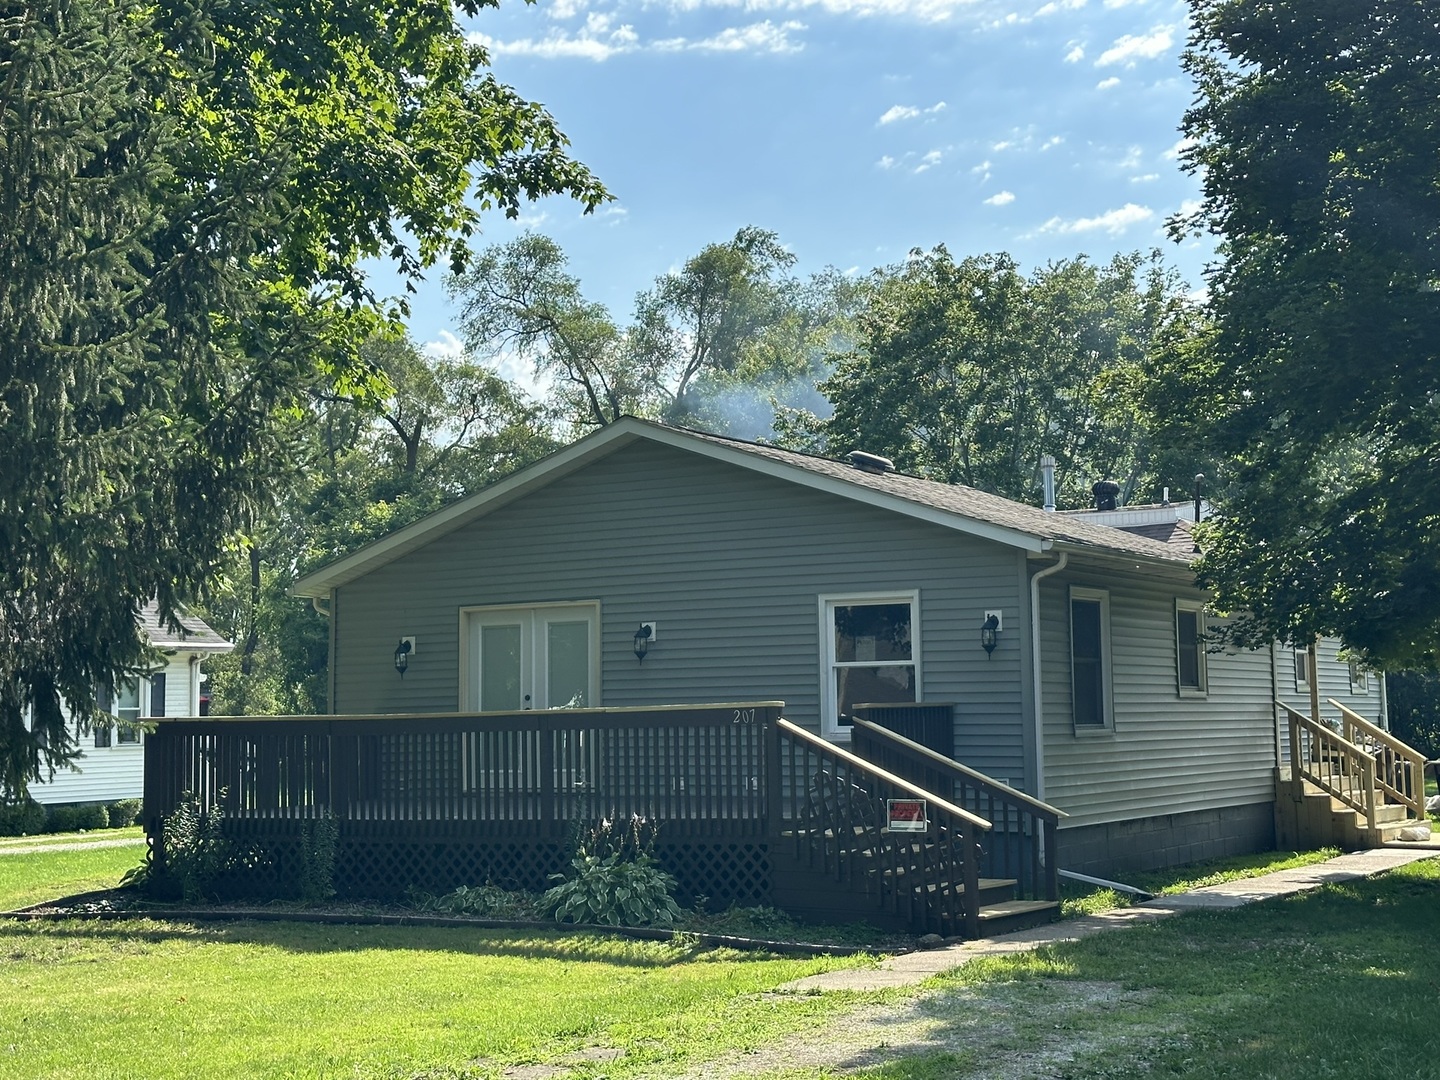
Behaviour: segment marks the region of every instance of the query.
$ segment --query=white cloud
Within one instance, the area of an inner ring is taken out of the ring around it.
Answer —
[[[1011,203],[1016,199],[1015,195],[1008,191],[1002,191],[984,200],[984,204],[998,207],[1007,205]]]
[[[1116,171],[1125,171],[1135,169],[1141,164],[1143,153],[1142,148],[1138,146],[1131,146],[1126,153],[1115,165]]]
[[[1058,217],[1053,217],[1040,227],[1038,232],[1042,234],[1079,234],[1095,232],[1105,232],[1113,236],[1121,235],[1132,226],[1152,219],[1155,215],[1152,209],[1127,202],[1123,207],[1111,210],[1091,218],[1082,218],[1066,221]]]
[[[983,174],[988,176],[991,168],[991,163],[988,159],[971,168],[970,172],[973,174]]]
[[[1193,199],[1183,200],[1178,212],[1178,215],[1182,217],[1189,217],[1195,214],[1201,209],[1203,204],[1201,200]]]
[[[984,17],[990,13],[974,0],[653,0],[653,6],[673,11],[689,12],[702,9],[725,8],[742,8],[748,11],[789,11],[819,10],[828,14],[867,17],[907,18],[925,22],[946,22],[956,15],[965,12]],[[1010,17],[1002,16],[998,21],[1004,23]]]
[[[1047,151],[1064,143],[1065,140],[1063,136],[1052,136],[1043,143],[1040,147],[1041,152]]]
[[[483,46],[496,55],[532,56],[543,59],[587,59],[600,63],[618,55],[648,51],[665,52],[694,51],[722,53],[748,52],[778,54],[799,52],[804,45],[791,40],[790,34],[806,29],[804,24],[794,21],[775,24],[768,20],[740,27],[727,28],[709,38],[693,39],[682,37],[643,41],[629,23],[611,30],[611,15],[590,13],[583,28],[574,33],[555,29],[541,39],[528,38],[503,41],[478,33],[470,33],[469,41]]]
[[[1096,84],[1096,89],[1100,91],[1108,90],[1120,85],[1122,79],[1112,76],[1104,79]]]
[[[541,210],[530,213],[521,213],[513,220],[515,225],[525,229],[534,229],[545,223],[549,218],[548,212]]]
[[[626,207],[614,204],[609,204],[595,212],[595,217],[601,220],[607,221],[609,225],[616,226],[622,224],[628,217],[629,212]]]
[[[943,159],[943,151],[936,149],[928,152],[921,158],[920,163],[913,171],[918,174],[928,170],[941,163]]]
[[[885,125],[906,119],[914,118],[920,116],[920,110],[912,106],[895,105],[882,114],[878,121],[879,125]]]
[[[1080,10],[1086,6],[1087,0],[1051,0],[1035,11],[1035,18],[1046,17],[1064,11]]]
[[[1177,160],[1184,151],[1195,145],[1195,140],[1187,137],[1179,140],[1162,154],[1163,160]]]
[[[462,341],[449,330],[440,330],[437,340],[424,343],[421,347],[421,351],[428,356],[439,359],[456,359],[462,356],[465,351]]]
[[[589,0],[552,0],[546,7],[546,13],[550,18],[558,21],[572,18],[579,13],[587,8]]]
[[[1148,0],[1104,0],[1103,6],[1107,9],[1116,9],[1134,5],[1138,3],[1148,3]]]
[[[1096,66],[1100,67],[1123,63],[1132,64],[1141,59],[1155,59],[1168,52],[1174,42],[1174,28],[1170,26],[1158,26],[1146,34],[1138,36],[1128,34],[1121,37],[1097,59]]]
[[[876,162],[876,166],[882,169],[888,170],[892,169],[898,164],[897,160],[889,155],[884,155]]]
[[[1156,181],[1160,178],[1158,173],[1148,173],[1143,175],[1133,176],[1129,179],[1131,183],[1147,183]]]
[[[1069,50],[1064,57],[1064,62],[1069,63],[1077,63],[1085,58],[1085,48],[1080,44],[1076,43],[1071,45]]]
[[[887,110],[878,120],[878,124],[886,125],[899,121],[914,119],[923,116],[933,116],[944,111],[947,107],[946,102],[940,101],[933,105],[923,108],[906,105],[896,105]]]

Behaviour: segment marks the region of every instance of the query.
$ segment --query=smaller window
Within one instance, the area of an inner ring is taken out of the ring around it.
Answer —
[[[93,732],[93,742],[95,748],[109,748],[112,744],[112,726],[108,725],[94,727]]]
[[[1179,692],[1183,695],[1204,694],[1207,689],[1204,641],[1205,629],[1203,605],[1197,602],[1176,599],[1175,616],[1177,680]]]
[[[1296,692],[1308,692],[1310,688],[1309,655],[1308,650],[1296,649],[1294,653],[1294,679]]]
[[[1112,704],[1108,631],[1108,593],[1098,590],[1073,587],[1070,592],[1070,641],[1071,647],[1073,724],[1077,731],[1103,731],[1112,728]]]
[[[1368,672],[1357,661],[1352,659],[1349,663],[1349,681],[1352,694],[1368,694],[1369,690]]]

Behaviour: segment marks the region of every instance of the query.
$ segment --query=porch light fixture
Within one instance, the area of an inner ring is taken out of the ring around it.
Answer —
[[[990,611],[985,619],[980,630],[980,642],[987,655],[993,653],[998,641],[998,635],[1000,628],[1000,619],[996,613]]]
[[[401,638],[394,652],[394,664],[395,668],[402,678],[408,668],[410,654],[412,650],[412,644],[410,640]]]
[[[653,628],[651,624],[642,623],[634,635],[633,644],[635,654],[638,660],[643,663],[653,636]]]

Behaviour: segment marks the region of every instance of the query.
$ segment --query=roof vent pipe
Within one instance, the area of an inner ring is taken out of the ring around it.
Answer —
[[[860,471],[875,473],[884,473],[893,472],[895,468],[893,461],[882,456],[857,450],[849,453],[847,457],[852,467]]]
[[[1053,513],[1056,509],[1055,498],[1055,485],[1054,474],[1056,462],[1053,456],[1048,453],[1041,457],[1039,465],[1042,476],[1044,499],[1044,511]]]
[[[1205,476],[1202,472],[1195,475],[1194,500],[1194,520],[1197,524],[1201,521],[1203,485],[1205,480]]]

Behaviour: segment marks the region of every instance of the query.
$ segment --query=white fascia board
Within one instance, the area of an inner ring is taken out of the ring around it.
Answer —
[[[394,560],[453,530],[561,477],[639,437],[632,422],[622,419],[556,452],[467,498],[435,512],[390,535],[372,542],[353,553],[299,579],[289,589],[290,595],[327,599],[332,589],[352,582],[379,566]]]
[[[996,525],[857,485],[705,440],[690,438],[683,432],[659,428],[646,430],[646,436],[654,441],[680,448],[753,471],[968,534],[998,542],[1007,546],[1037,553],[1045,549],[1048,542],[1034,535]]]

